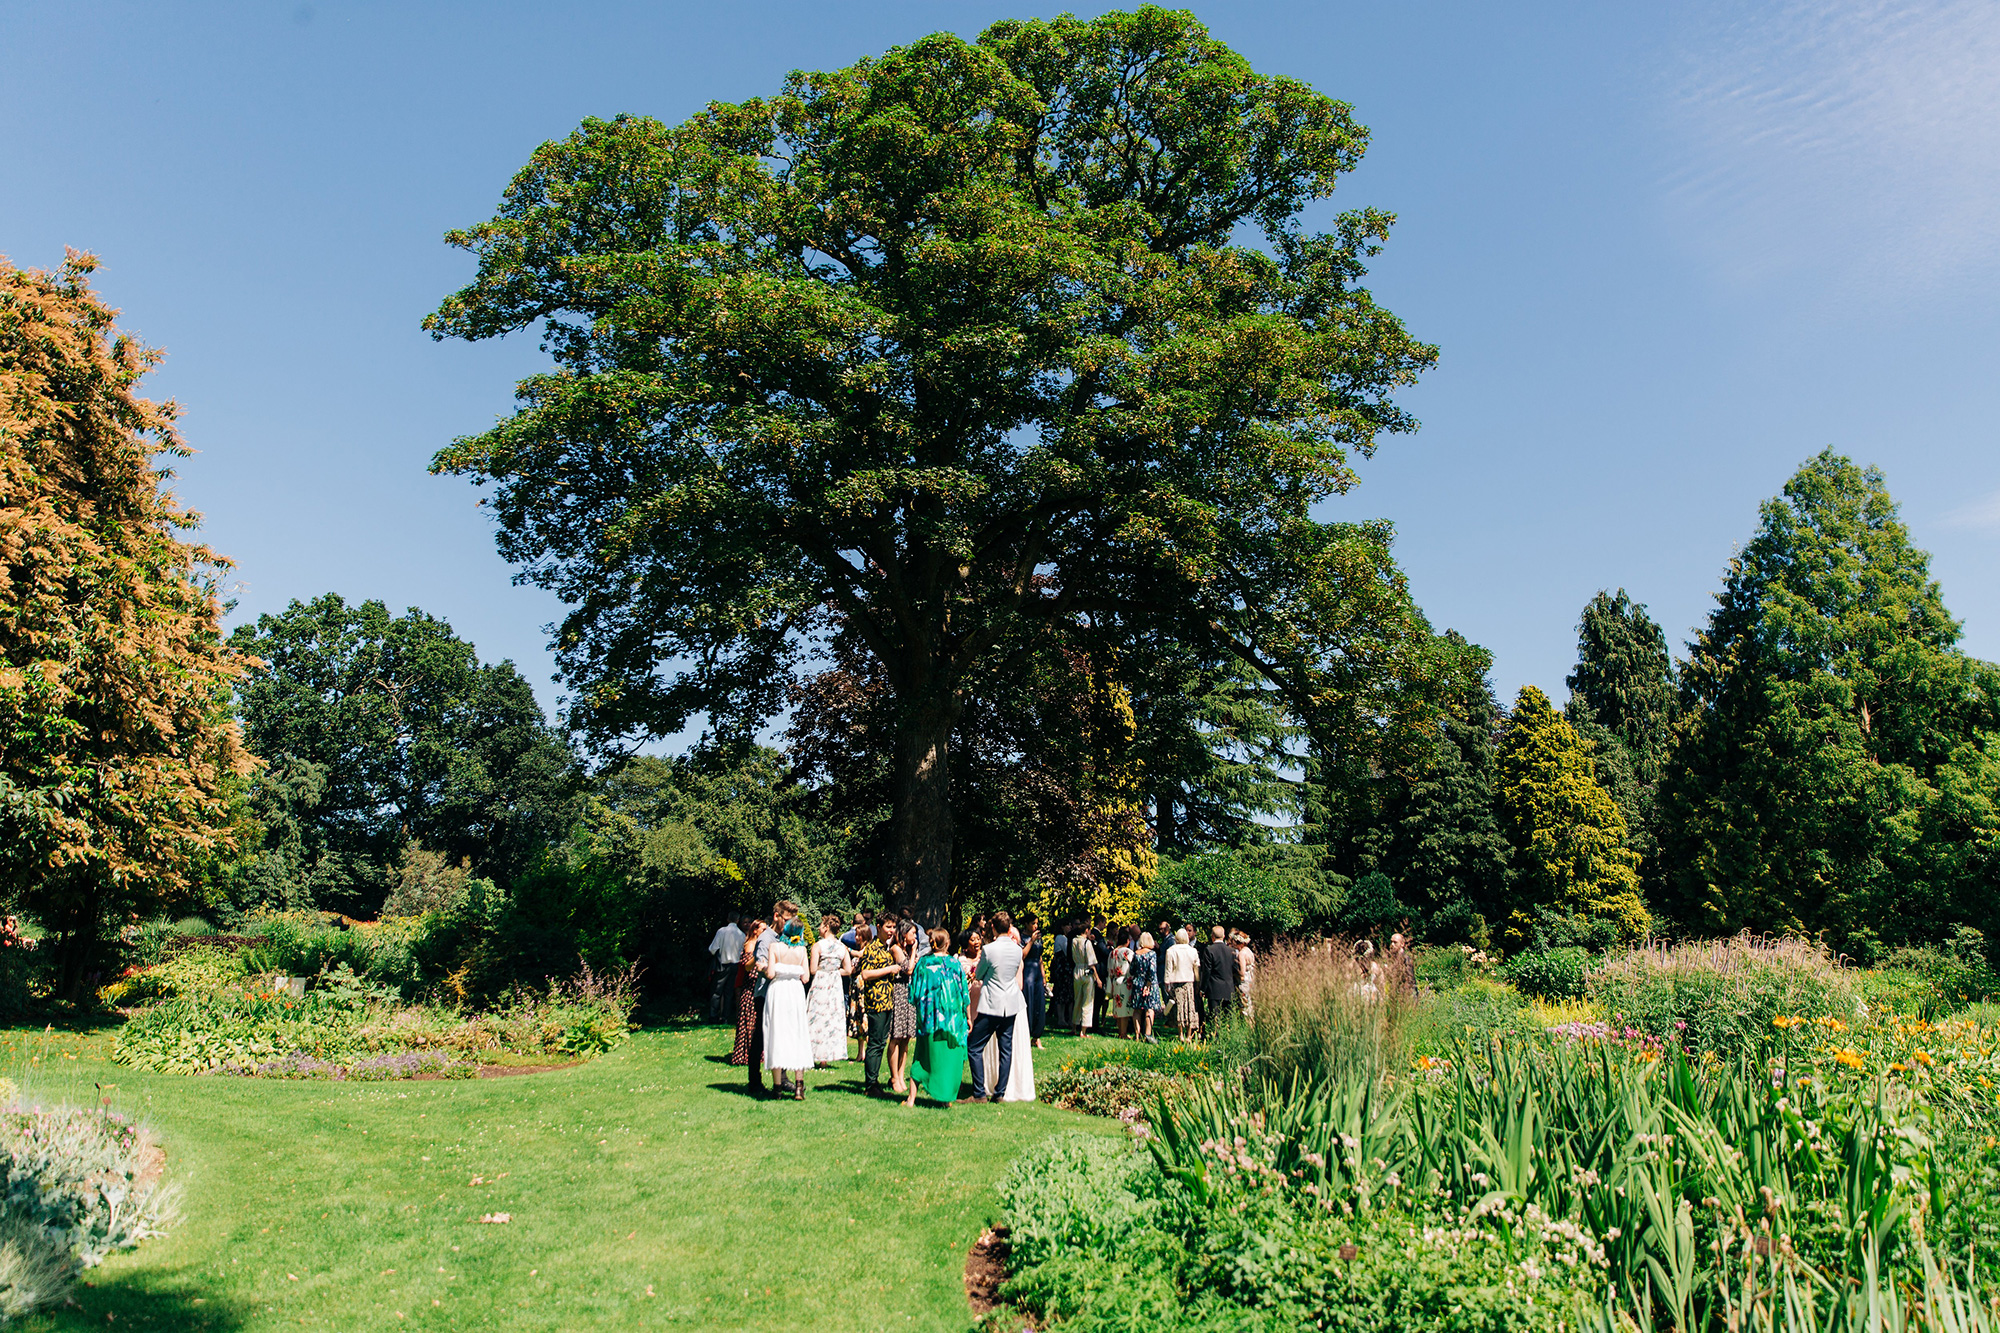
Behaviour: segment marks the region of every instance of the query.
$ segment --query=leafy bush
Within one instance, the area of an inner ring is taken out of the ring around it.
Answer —
[[[1148,893],[1143,909],[1146,920],[1164,919],[1179,923],[1223,924],[1260,934],[1283,934],[1299,927],[1300,909],[1280,876],[1270,869],[1250,865],[1236,852],[1212,852],[1175,861],[1164,861]]]
[[[1395,923],[1413,914],[1396,898],[1392,882],[1383,873],[1375,872],[1362,877],[1351,885],[1342,899],[1335,916],[1335,928],[1342,934],[1364,937],[1376,935],[1386,931]]]
[[[1493,967],[1493,960],[1485,951],[1466,944],[1418,948],[1414,954],[1416,979],[1420,990],[1435,992],[1454,989],[1471,977],[1487,975]]]
[[[175,1214],[176,1196],[157,1171],[157,1150],[149,1136],[109,1111],[68,1107],[25,1108],[11,1084],[4,1085],[0,1115],[0,1285],[0,1317],[13,1318],[62,1302],[79,1272],[164,1231]]]
[[[1412,1050],[1437,1057],[1465,1045],[1483,1047],[1497,1037],[1504,1039],[1532,1036],[1539,1030],[1529,1000],[1508,984],[1475,976],[1458,989],[1424,1000],[1417,1008],[1411,1028]]]
[[[1981,931],[1962,926],[1944,946],[1909,947],[1893,950],[1884,961],[1884,969],[1914,973],[1937,988],[1944,1013],[1976,1002],[2000,999],[2000,977],[1991,965],[1986,940]]]
[[[99,996],[108,1004],[121,1006],[206,993],[240,985],[247,978],[245,960],[241,954],[219,949],[200,948],[180,951],[164,961],[104,987]]]
[[[1037,1078],[1037,1099],[1053,1105],[1094,1115],[1134,1119],[1147,1103],[1176,1082],[1173,1076],[1158,1071],[1122,1064],[1110,1064],[1093,1067],[1064,1066]]]
[[[1729,940],[1638,948],[1608,961],[1588,982],[1590,995],[1617,1021],[1628,1023],[1662,1040],[1685,1044],[1690,1050],[1731,1053],[1769,1038],[1774,1018],[1782,1016],[1854,1018],[1858,999],[1854,979],[1822,944],[1807,940],[1757,938],[1746,933]]]
[[[1534,1333],[1575,1319],[1592,1284],[1585,1246],[1538,1231],[1517,1242],[1493,1229],[1424,1227],[1407,1215],[1340,1213],[1296,1202],[1261,1184],[1232,1195],[1228,1207],[1210,1207],[1133,1145],[1075,1135],[1054,1139],[1020,1158],[1001,1187],[1015,1270],[1002,1295],[1074,1333],[1276,1330],[1504,1330]],[[1257,1148],[1248,1147],[1227,1171],[1256,1176]]]
[[[1510,959],[1506,968],[1506,975],[1522,993],[1536,998],[1562,1000],[1582,998],[1586,992],[1585,984],[1591,956],[1580,947],[1561,947],[1528,952]]]
[[[1860,996],[1869,1014],[1875,1016],[1898,1015],[1912,1016],[1929,1020],[1942,1017],[1953,1008],[1946,1000],[1942,986],[1917,971],[1900,968],[1885,968],[1860,972],[1855,979]]]
[[[114,1039],[113,1059],[155,1072],[194,1073],[215,1070],[254,1072],[298,1058],[352,1068],[377,1056],[435,1049],[465,1058],[564,1059],[590,1056],[609,1049],[627,1036],[635,998],[633,973],[584,974],[540,991],[517,990],[488,1011],[467,1014],[444,1006],[403,1004],[387,989],[368,982],[341,965],[328,974],[326,986],[308,991],[303,999],[239,986],[187,994],[150,1005],[127,1022]]]

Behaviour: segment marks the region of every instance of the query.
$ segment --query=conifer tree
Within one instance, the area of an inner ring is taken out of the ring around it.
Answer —
[[[1499,750],[1500,819],[1513,847],[1513,870],[1503,935],[1517,947],[1531,936],[1539,913],[1553,912],[1615,922],[1623,938],[1637,938],[1651,922],[1638,890],[1638,858],[1626,845],[1627,828],[1617,805],[1596,778],[1588,744],[1534,686],[1521,689]]]
[[[1663,903],[1687,929],[1724,934],[1741,929],[1826,931],[1848,951],[1866,957],[1880,944],[1941,938],[1955,925],[1994,926],[1993,884],[2000,875],[2000,671],[1957,650],[1959,626],[1948,613],[1924,552],[1912,545],[1882,476],[1828,450],[1808,461],[1762,510],[1759,531],[1731,564],[1715,609],[1681,674],[1683,721],[1661,795]]]
[[[1675,689],[1672,665],[1663,633],[1642,605],[1632,601],[1622,587],[1615,595],[1601,589],[1585,607],[1578,623],[1578,664],[1566,681],[1571,693],[1563,714],[1593,748],[1597,779],[1616,800],[1628,826],[1628,846],[1646,862],[1656,847],[1654,808],[1658,781],[1670,746]]]
[[[11,905],[34,914],[55,939],[65,991],[74,991],[99,945],[136,912],[159,911],[198,892],[192,869],[225,848],[232,835],[227,786],[251,765],[226,710],[229,687],[244,660],[221,641],[216,583],[228,562],[177,535],[198,523],[162,485],[172,474],[157,461],[188,454],[175,427],[176,408],[139,399],[134,388],[161,355],[115,330],[115,315],[89,288],[95,259],[72,252],[59,272],[22,271],[0,261],[0,852]]]

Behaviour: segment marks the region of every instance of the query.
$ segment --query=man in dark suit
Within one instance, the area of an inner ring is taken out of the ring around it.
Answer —
[[[1234,1009],[1237,984],[1237,953],[1227,944],[1225,927],[1218,925],[1211,927],[1211,941],[1201,952],[1201,990],[1207,1011],[1203,1022],[1213,1030],[1212,1025]]]

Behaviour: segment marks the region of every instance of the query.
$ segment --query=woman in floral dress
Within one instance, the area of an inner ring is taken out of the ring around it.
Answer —
[[[1158,974],[1158,966],[1154,939],[1150,933],[1142,933],[1131,959],[1129,974],[1130,1003],[1135,1019],[1138,1039],[1148,1043],[1157,1043],[1152,1031],[1155,1014],[1164,1008]]]
[[[810,1036],[816,1065],[823,1067],[846,1059],[848,1051],[844,1009],[844,979],[853,969],[854,956],[839,937],[840,918],[830,913],[822,917],[820,936],[812,951],[812,981],[808,996],[808,1015]]]

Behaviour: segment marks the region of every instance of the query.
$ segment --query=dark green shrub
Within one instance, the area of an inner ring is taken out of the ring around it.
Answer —
[[[1505,972],[1518,990],[1530,996],[1552,1000],[1580,999],[1584,996],[1591,955],[1581,948],[1561,947],[1528,952],[1509,960]]]
[[[1386,875],[1374,871],[1351,884],[1336,914],[1336,928],[1343,934],[1366,937],[1384,933],[1413,913],[1396,898],[1392,882]]]
[[[1145,919],[1227,925],[1257,934],[1285,934],[1298,928],[1301,920],[1299,908],[1282,878],[1272,870],[1251,865],[1235,852],[1212,852],[1176,861],[1164,861],[1143,906]]]
[[[1984,935],[1976,929],[1961,926],[1950,941],[1940,946],[1905,947],[1894,950],[1883,960],[1883,969],[1914,973],[1935,986],[1947,1011],[1977,1002],[2000,999],[2000,977],[1991,964]]]

